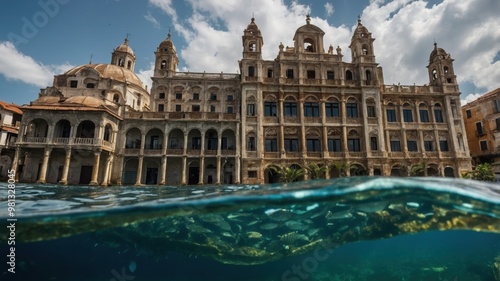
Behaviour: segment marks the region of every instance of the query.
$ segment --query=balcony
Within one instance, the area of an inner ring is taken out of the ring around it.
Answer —
[[[201,154],[201,150],[199,149],[188,149],[187,152],[188,155],[191,156],[199,156]]]
[[[329,153],[329,157],[336,158],[342,158],[344,157],[344,153],[342,152],[329,152],[328,155]]]
[[[182,148],[170,148],[167,150],[167,154],[172,155],[182,155],[184,151]]]
[[[322,152],[307,152],[307,157],[312,158],[321,158],[322,156]]]
[[[147,148],[145,149],[144,150],[144,155],[150,155],[148,156],[154,155],[158,155],[159,157],[162,153],[162,150],[159,148],[150,149],[152,148]]]
[[[362,158],[366,156],[366,153],[364,152],[351,152],[351,150],[348,154],[349,157],[352,158]]]
[[[236,150],[234,149],[222,149],[221,152],[222,155],[232,155],[232,156],[236,155]]]

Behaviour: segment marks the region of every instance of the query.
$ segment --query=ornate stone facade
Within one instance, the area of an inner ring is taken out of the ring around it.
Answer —
[[[429,85],[418,86],[384,85],[382,69],[376,61],[372,35],[360,20],[352,38],[350,46],[352,61],[344,62],[341,48],[324,50],[323,40],[324,32],[307,18],[306,24],[296,30],[293,47],[280,46],[275,60],[262,60],[263,37],[253,18],[242,35],[243,55],[239,63],[241,74],[177,72],[178,59],[175,47],[169,35],[157,48],[153,83],[150,95],[132,73],[135,59],[127,41],[114,51],[111,65],[84,65],[56,77],[54,85],[43,92],[38,100],[22,108],[27,111],[21,130],[23,137],[17,144],[16,159],[31,168],[21,178],[26,181],[104,184],[158,184],[163,185],[237,183],[264,183],[276,181],[276,176],[267,168],[272,164],[305,167],[312,163],[327,165],[334,163],[350,163],[349,174],[408,176],[413,165],[424,163],[424,175],[458,177],[462,170],[470,170],[470,160],[460,106],[460,94],[453,69],[453,60],[448,53],[435,45],[429,60]],[[333,171],[327,177],[339,176]]]

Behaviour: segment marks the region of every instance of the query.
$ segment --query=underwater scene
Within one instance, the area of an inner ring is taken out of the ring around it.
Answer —
[[[127,186],[107,187],[36,185],[0,183],[0,252],[3,259],[0,280],[128,281],[132,280],[191,281],[232,280],[265,281],[270,280],[289,281],[401,280],[500,281],[500,185],[460,179],[424,178],[352,177],[331,180],[309,181],[276,185],[180,186]]]

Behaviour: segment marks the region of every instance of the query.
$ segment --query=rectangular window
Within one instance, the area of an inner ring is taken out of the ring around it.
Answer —
[[[368,106],[367,107],[367,111],[368,117],[376,117],[376,115],[375,106],[370,105]]]
[[[295,102],[285,102],[283,103],[284,109],[284,116],[297,116],[297,103]]]
[[[447,151],[449,150],[448,145],[448,144],[447,140],[441,140],[439,141],[440,145],[440,150],[443,151]]]
[[[393,140],[395,141],[390,141],[391,152],[392,151],[394,152],[401,151],[400,141],[398,140]]]
[[[182,93],[177,93],[179,92],[175,93],[176,100],[177,99],[182,99]]]
[[[334,80],[334,71],[327,71],[327,80]]]
[[[233,101],[234,100],[234,96],[232,95],[228,95],[227,97],[227,101]]]
[[[248,178],[257,178],[257,171],[248,171]]]
[[[387,121],[390,122],[397,122],[396,114],[396,110],[392,109],[387,109],[386,111],[387,117]]]
[[[234,113],[234,109],[233,106],[228,106],[227,109],[227,113],[230,114]]]
[[[164,110],[164,105],[163,104],[159,104],[158,106],[158,110],[159,112],[163,112]]]
[[[346,105],[347,117],[356,118],[358,117],[358,112],[357,103],[347,103]]]
[[[496,120],[496,130],[499,131],[500,131],[500,118],[496,118],[495,122]]]
[[[494,103],[495,109],[495,113],[496,113],[500,112],[500,100],[495,100]]]
[[[321,148],[319,139],[307,139],[306,143],[307,145],[307,151],[315,152],[316,151],[321,151]]]
[[[200,105],[192,105],[192,111],[195,112],[199,112],[200,110]]]
[[[95,84],[93,83],[87,83],[86,88],[95,88]]]
[[[276,102],[265,102],[264,104],[265,116],[276,116]]]
[[[372,137],[371,136],[370,141],[371,150],[376,151],[378,150],[378,144],[377,137]]]
[[[434,112],[435,118],[435,122],[440,123],[444,122],[443,121],[442,110],[440,109],[435,109]]]
[[[199,100],[199,93],[193,93],[193,100]]]
[[[481,122],[477,122],[476,125],[476,130],[477,136],[483,136],[484,134],[482,124]]]
[[[181,105],[177,104],[179,105],[175,105],[176,112],[180,112],[181,110]]]
[[[307,78],[310,79],[315,79],[315,71],[313,70],[307,70]]]
[[[467,118],[471,118],[471,110],[466,110],[466,116]]]
[[[424,145],[425,151],[434,151],[433,146],[433,141],[424,141]]]
[[[268,69],[267,76],[268,78],[272,78],[273,76],[273,70],[272,69]]]
[[[195,150],[201,149],[201,138],[199,137],[193,137],[192,139],[192,143],[191,148],[193,149],[197,149]]]
[[[275,139],[265,139],[265,151],[268,152],[276,152],[277,150],[277,140]]]
[[[483,140],[485,141],[480,141],[480,145],[481,151],[487,151],[488,149],[487,141]]]
[[[216,112],[216,106],[214,105],[210,105],[210,112]]]
[[[213,93],[211,93],[210,96],[210,100],[214,101],[217,100],[217,94]]]
[[[409,140],[408,139],[407,144],[408,151],[414,152],[418,151],[417,142],[418,141],[413,140]]]
[[[420,109],[422,110],[419,110],[420,117],[420,121],[423,122],[429,122],[429,119],[428,110],[424,109]]]
[[[348,139],[348,150],[351,151],[361,151],[360,139]]]
[[[299,144],[298,139],[295,139],[285,138],[284,143],[286,152],[298,152],[299,150]]]
[[[341,146],[341,140],[339,139],[328,139],[328,151],[333,152],[338,152],[342,151]]]
[[[255,141],[255,137],[249,137],[248,142],[247,150],[250,151],[255,151],[256,149]]]
[[[159,93],[159,99],[165,99],[165,93]]]
[[[403,109],[403,112],[404,122],[413,122],[412,110],[410,109]]]
[[[294,73],[293,69],[287,69],[286,72],[286,78],[291,79],[295,78],[294,77]]]
[[[308,102],[304,103],[304,116],[309,117],[318,117],[319,115],[319,104],[315,102]]]
[[[71,80],[70,83],[70,87],[73,88],[77,88],[78,82],[77,80]]]
[[[340,116],[339,103],[335,102],[334,103],[330,102],[331,103],[325,103],[325,109],[327,118],[328,117],[338,117]]]
[[[255,104],[248,104],[247,107],[247,115],[250,116],[255,116]]]
[[[228,148],[228,142],[227,137],[222,137],[221,140],[221,149],[223,150],[227,150]]]

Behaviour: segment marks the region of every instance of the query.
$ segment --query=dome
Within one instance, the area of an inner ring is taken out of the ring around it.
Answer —
[[[131,54],[133,57],[134,55],[134,54],[133,50],[129,47],[128,42],[128,38],[126,38],[124,42],[114,50],[116,51],[123,52]]]
[[[306,22],[306,24],[302,26],[297,29],[294,36],[294,40],[296,40],[297,34],[300,33],[308,33],[324,35],[325,33],[322,29],[316,26],[317,25],[310,24],[310,17],[311,16],[307,15]]]
[[[108,64],[87,64],[85,65],[78,66],[66,72],[65,75],[75,76],[78,72],[85,70],[93,70],[99,73],[100,78],[117,80],[124,83],[130,83],[142,88],[143,88],[143,83],[135,73],[123,67],[120,67],[116,65]]]
[[[246,33],[251,33],[252,35],[261,36],[261,33],[258,27],[255,22],[255,18],[252,17],[251,20],[251,22],[244,31]]]
[[[56,104],[59,102],[60,98],[61,97],[55,96],[41,96],[32,102],[32,104],[42,105],[49,104]]]
[[[69,98],[64,101],[64,104],[75,104],[82,105],[88,107],[93,107],[97,108],[103,106],[103,102],[100,100],[94,97],[88,96],[75,96]]]
[[[176,49],[171,39],[171,34],[169,33],[167,38],[163,41],[160,44],[158,48],[159,51],[167,49],[173,51],[173,53],[176,53]]]
[[[437,43],[434,43],[434,50],[431,52],[429,60],[431,62],[438,58],[444,58],[448,56],[448,55],[444,49],[440,48],[437,47]]]
[[[353,34],[352,39],[351,41],[355,39],[355,38],[359,38],[366,37],[368,38],[371,34],[367,28],[362,24],[360,19],[358,19],[358,24]]]

